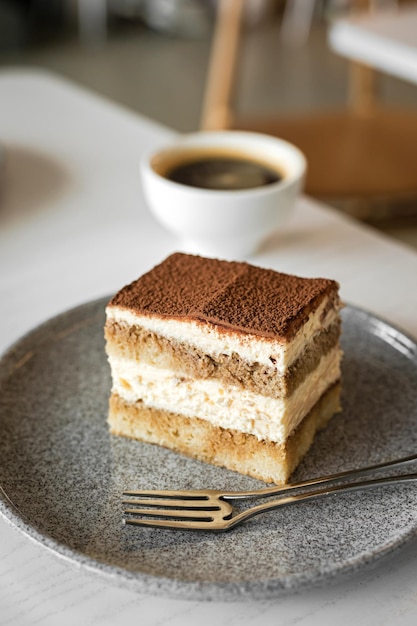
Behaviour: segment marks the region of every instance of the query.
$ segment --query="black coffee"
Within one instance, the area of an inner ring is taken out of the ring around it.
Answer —
[[[206,153],[202,151],[197,152],[176,159],[171,156],[170,162],[155,163],[155,169],[165,177],[175,182],[185,185],[204,189],[223,190],[240,190],[260,187],[278,182],[283,178],[282,174],[276,169],[269,165],[244,156],[211,151]]]

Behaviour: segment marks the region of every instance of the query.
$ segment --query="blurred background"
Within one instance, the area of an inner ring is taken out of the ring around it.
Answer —
[[[390,117],[375,115],[376,107],[349,109],[352,96],[352,62],[335,53],[328,43],[329,24],[358,11],[373,15],[417,5],[413,0],[203,0],[0,0],[0,68],[33,67],[51,70],[124,106],[181,132],[191,132],[203,127],[238,127],[277,133],[297,143],[307,141],[308,145],[299,145],[314,162],[307,185],[308,193],[417,248],[417,120],[417,84],[384,73],[360,74],[360,93],[377,90],[378,106],[390,111]],[[399,167],[399,181],[392,187],[379,189],[379,182],[398,176],[389,163],[383,173],[377,172],[370,188],[370,168],[378,155],[390,152],[390,138],[380,147],[386,129],[390,129],[398,140],[394,149],[404,153],[404,161]],[[333,145],[331,162],[325,161],[327,134],[334,140],[341,154],[351,153],[356,170],[344,161],[343,171],[362,178],[358,181],[351,179],[329,189],[329,182],[338,182]],[[401,180],[407,170],[408,180]]]

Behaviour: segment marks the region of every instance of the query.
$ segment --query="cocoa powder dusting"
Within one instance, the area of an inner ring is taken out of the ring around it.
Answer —
[[[325,296],[337,293],[338,285],[334,280],[319,278],[302,278],[258,267],[242,262],[230,262],[179,253],[175,253],[153,269],[119,291],[110,301],[109,306],[118,306],[139,314],[190,320],[214,324],[220,329],[238,331],[264,337],[287,340],[303,325],[310,312],[316,308]]]

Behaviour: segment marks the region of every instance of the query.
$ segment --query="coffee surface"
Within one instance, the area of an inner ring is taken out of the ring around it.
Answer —
[[[213,146],[207,146],[203,148],[187,147],[179,150],[169,149],[154,156],[151,165],[155,172],[168,179],[184,185],[202,189],[223,190],[241,190],[261,187],[278,182],[284,178],[284,171],[278,163],[270,162],[265,158],[232,148]]]
[[[199,188],[221,190],[234,190],[254,188],[278,182],[282,177],[278,171],[259,162],[245,158],[219,155],[221,156],[202,156],[175,166],[166,173],[167,178],[178,183]]]

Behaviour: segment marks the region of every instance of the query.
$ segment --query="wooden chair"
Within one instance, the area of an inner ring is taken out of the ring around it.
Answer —
[[[417,214],[417,116],[413,111],[386,107],[378,102],[376,86],[377,74],[372,68],[350,61],[349,98],[346,107],[341,110],[315,112],[309,115],[261,116],[239,117],[234,110],[234,91],[239,61],[239,51],[243,36],[243,14],[246,0],[219,0],[217,20],[214,34],[200,128],[207,130],[224,129],[241,129],[258,131],[276,135],[297,145],[308,159],[307,193],[337,205],[359,218],[375,220],[402,214]]]

